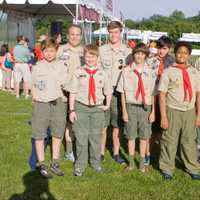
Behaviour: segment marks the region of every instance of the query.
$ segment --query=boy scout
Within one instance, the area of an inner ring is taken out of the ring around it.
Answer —
[[[101,159],[104,160],[105,147],[106,143],[107,128],[110,124],[110,121],[113,128],[113,133],[112,131],[113,137],[113,159],[120,164],[125,162],[124,161],[120,156],[119,154],[120,144],[120,130],[122,127],[121,109],[120,108],[121,103],[120,93],[116,91],[116,89],[120,76],[120,74],[123,68],[128,62],[128,56],[131,52],[131,50],[121,43],[121,36],[122,28],[123,28],[121,23],[117,21],[112,21],[108,26],[109,40],[110,42],[100,48],[100,57],[103,67],[106,72],[111,74],[111,82],[113,89],[113,93],[111,105],[111,109],[105,113],[105,116],[106,120],[104,128],[102,132],[101,153]]]
[[[200,180],[200,176],[198,174],[199,166],[197,162],[197,154],[195,142],[196,137],[195,126],[200,126],[200,75],[198,71],[194,68],[187,65],[187,62],[191,53],[191,45],[186,42],[178,42],[175,47],[176,63],[172,66],[165,70],[161,78],[158,88],[160,92],[159,96],[161,117],[161,126],[164,130],[161,141],[161,148],[159,164],[165,180],[172,180],[173,171],[175,166],[175,160],[177,149],[179,146],[180,155],[183,162],[185,166],[186,170],[191,176],[192,180]],[[195,107],[195,102],[196,104],[196,110]]]
[[[200,129],[198,126],[196,132],[197,130],[197,142],[198,156],[198,160],[200,163]],[[200,57],[196,60],[195,64],[195,68],[199,71],[200,71]]]
[[[78,67],[83,66],[83,48],[81,45],[82,34],[82,30],[80,26],[75,24],[72,24],[69,28],[67,33],[68,43],[65,45],[61,45],[58,50],[57,56],[59,60],[60,60],[68,67],[69,71],[69,79],[71,79],[72,75],[77,68]],[[74,162],[75,159],[72,147],[72,138],[73,140],[72,134],[72,130],[71,125],[68,121],[65,133],[66,146],[65,159]],[[67,107],[68,96],[69,96],[66,92],[65,95],[64,101]]]
[[[171,49],[172,43],[171,39],[169,37],[165,36],[161,36],[158,40],[156,45],[157,45],[158,50],[157,55],[151,58],[147,59],[147,62],[155,71],[157,75],[157,79],[156,84],[158,87],[159,80],[164,70],[174,63],[174,57],[173,57],[170,55],[169,54]],[[152,150],[155,140],[160,140],[162,130],[160,126],[160,118],[159,103],[158,96],[155,96],[155,105],[156,103],[155,110],[155,121],[152,125],[152,134],[153,132],[151,139],[151,148]],[[149,165],[150,161],[150,156],[146,156],[145,161],[146,159],[145,164],[148,165]],[[150,154],[148,151],[147,154]]]
[[[155,72],[146,64],[145,60],[148,56],[149,52],[148,48],[143,44],[139,44],[133,51],[133,63],[126,67],[123,71],[117,89],[121,94],[122,101],[122,105],[123,119],[125,123],[124,130],[128,140],[129,161],[129,165],[125,170],[133,170],[134,168],[135,139],[139,136],[140,142],[140,160],[139,169],[143,172],[145,172],[145,156],[151,135],[151,124],[154,120],[155,116],[154,109],[154,97],[153,97],[156,78]]]
[[[112,90],[108,77],[103,70],[102,67],[98,67],[97,64],[99,54],[98,47],[91,45],[86,45],[84,52],[84,56],[86,64],[78,69],[75,73],[70,83],[69,89],[70,95],[70,121],[74,124],[73,128],[75,132],[77,157],[75,163],[74,176],[81,176],[85,169],[87,165],[88,159],[88,146],[89,144],[90,164],[97,172],[101,172],[102,170],[100,163],[100,137],[104,122],[104,112],[102,111],[109,109],[110,105]],[[106,95],[106,106],[103,106],[103,102]]]
[[[66,113],[64,104],[62,100],[62,89],[67,87],[67,83],[68,75],[67,68],[61,62],[56,59],[57,45],[53,39],[48,39],[44,44],[44,51],[45,59],[37,63],[33,70],[32,79],[33,106],[32,123],[32,138],[35,139],[35,142],[38,161],[38,168],[40,172],[44,177],[51,178],[53,173],[59,176],[63,176],[64,172],[60,169],[59,164],[60,145],[64,134],[66,122]],[[51,130],[52,140],[52,162],[50,166],[50,171],[44,162],[44,139],[46,136],[47,129],[49,126]]]

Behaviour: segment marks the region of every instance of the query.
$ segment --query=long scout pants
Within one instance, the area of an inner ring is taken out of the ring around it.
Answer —
[[[160,165],[160,169],[164,172],[172,175],[173,170],[175,167],[175,160],[178,144],[179,140],[180,142],[180,155],[183,162],[188,173],[190,173],[197,174],[199,169],[199,165],[197,162],[197,158],[196,139],[197,137],[195,124],[196,114],[194,109],[183,112],[184,111],[180,111],[173,109],[169,108],[167,109],[167,113],[169,124],[169,128],[163,132],[161,142],[161,148],[159,164]]]
[[[75,107],[77,115],[77,120],[73,126],[74,132],[75,130],[76,145],[76,149],[77,157],[75,163],[75,169],[79,167],[82,171],[86,168],[88,161],[88,147],[89,149],[89,157],[90,163],[92,167],[96,168],[100,166],[100,143],[101,131],[103,127],[105,118],[104,117],[104,112],[97,106],[93,107],[89,107],[85,105],[78,103],[77,102]]]

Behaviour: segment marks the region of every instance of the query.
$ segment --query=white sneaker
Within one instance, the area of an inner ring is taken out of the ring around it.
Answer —
[[[67,160],[68,160],[72,162],[75,162],[75,158],[73,152],[69,153],[65,153],[64,157],[66,161]]]

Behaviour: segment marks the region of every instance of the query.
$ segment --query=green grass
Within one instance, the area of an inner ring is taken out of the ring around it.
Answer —
[[[24,100],[15,100],[14,96],[9,95],[4,92],[0,92],[0,200],[42,200],[46,199],[53,200],[138,200],[158,200],[162,199],[167,200],[177,200],[181,199],[194,200],[200,200],[200,182],[192,181],[188,174],[179,169],[176,169],[174,179],[170,182],[164,182],[157,169],[153,169],[144,175],[136,170],[130,173],[124,173],[123,168],[125,167],[115,164],[112,160],[109,152],[106,153],[106,161],[103,165],[105,172],[104,174],[96,174],[92,169],[88,167],[83,177],[75,177],[72,175],[73,167],[71,163],[63,160],[61,162],[61,166],[65,172],[65,177],[55,177],[51,180],[42,179],[37,172],[30,172],[27,162],[30,151],[30,145],[31,131],[28,122],[31,116],[31,102]],[[49,160],[49,150],[48,148],[46,155]]]

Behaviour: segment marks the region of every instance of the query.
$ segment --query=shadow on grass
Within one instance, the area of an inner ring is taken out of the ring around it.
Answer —
[[[48,179],[44,178],[36,171],[33,171],[29,172],[23,176],[22,180],[25,187],[25,191],[21,194],[15,194],[10,197],[9,200],[56,200],[49,190],[49,188]]]

